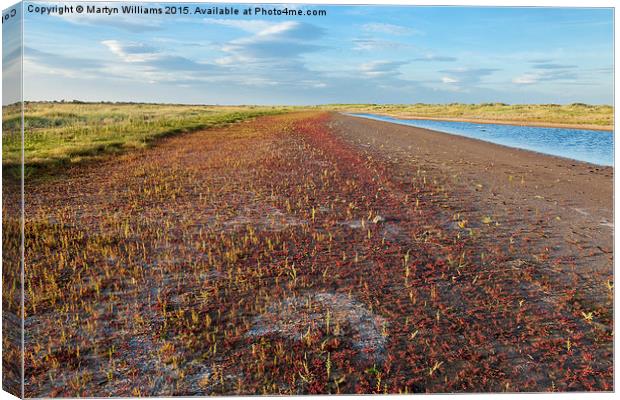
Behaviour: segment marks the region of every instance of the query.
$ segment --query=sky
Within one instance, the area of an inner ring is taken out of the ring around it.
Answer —
[[[28,5],[43,5],[39,3],[24,3],[24,99],[31,100],[123,101],[198,104],[294,104],[357,103],[450,103],[454,102],[569,103],[613,104],[613,10],[609,8],[531,8],[285,5],[264,7],[295,8],[303,10],[326,10],[326,16],[248,16],[97,14],[40,15],[28,11]],[[197,5],[205,9],[214,5],[186,4],[192,13]],[[11,63],[10,54],[3,52],[5,67]],[[5,43],[11,24],[3,25]],[[248,6],[219,4],[244,10]],[[120,3],[96,3],[120,8]],[[166,3],[150,3],[154,7],[165,7]]]
[[[20,101],[22,97],[21,86],[22,66],[22,62],[21,8],[19,4],[11,8],[15,10],[12,18],[2,25],[3,34],[2,53],[3,60],[2,71],[2,83],[3,105],[10,104]],[[6,14],[10,14],[8,10]]]

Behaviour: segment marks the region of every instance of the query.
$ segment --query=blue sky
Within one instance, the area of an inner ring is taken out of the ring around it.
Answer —
[[[2,81],[3,105],[14,103],[22,99],[21,90],[21,78],[22,74],[21,53],[22,46],[21,23],[21,9],[19,4],[11,8],[15,10],[14,16],[2,24],[3,34],[3,43],[2,48],[3,66]]]
[[[578,102],[608,104],[613,103],[613,11],[609,9],[421,7],[405,6],[291,6],[303,9],[326,9],[328,16],[244,16],[212,17],[201,15],[171,16],[116,15],[112,16],[77,14],[42,16],[26,12],[24,26],[24,97],[28,100],[47,100],[62,99],[224,104],[259,104],[500,102],[513,103],[563,103]]]

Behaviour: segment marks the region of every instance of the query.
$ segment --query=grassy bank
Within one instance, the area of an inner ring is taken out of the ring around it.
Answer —
[[[468,121],[508,123],[559,126],[569,126],[600,129],[613,129],[613,107],[604,105],[590,105],[579,103],[575,103],[567,105],[547,104],[534,104],[512,105],[501,103],[463,104],[458,103],[446,104],[425,104],[420,103],[411,105],[401,104],[389,104],[385,105],[373,104],[337,104],[320,106],[319,108],[348,112],[357,112],[383,114],[403,118],[421,118],[452,119]]]
[[[242,107],[198,106],[141,104],[27,103],[25,109],[25,164],[30,166],[55,165],[79,161],[108,153],[115,153],[147,146],[156,138],[235,122],[262,115],[282,112],[284,108],[246,106]],[[3,165],[10,166],[18,164],[20,160],[20,114],[18,109],[4,107],[3,115]]]

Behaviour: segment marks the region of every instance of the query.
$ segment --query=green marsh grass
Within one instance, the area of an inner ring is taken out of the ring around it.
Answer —
[[[79,161],[101,155],[146,147],[155,139],[166,136],[219,126],[240,121],[257,116],[282,112],[284,108],[244,106],[211,106],[99,103],[26,103],[24,123],[25,134],[24,153],[24,162],[26,166],[54,165]],[[7,134],[3,136],[3,164],[9,167],[19,164],[21,140],[20,135]],[[19,129],[21,120],[19,110],[14,107],[4,107],[3,132],[14,132]]]

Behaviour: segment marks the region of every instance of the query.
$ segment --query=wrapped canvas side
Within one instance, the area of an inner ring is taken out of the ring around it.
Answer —
[[[3,59],[2,157],[2,297],[2,364],[3,368],[2,381],[3,390],[19,397],[23,397],[23,372],[24,367],[23,350],[24,331],[23,298],[24,279],[23,270],[24,227],[23,200],[24,196],[23,185],[23,99],[22,95],[23,61],[23,25],[21,3],[3,10]]]

